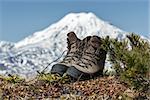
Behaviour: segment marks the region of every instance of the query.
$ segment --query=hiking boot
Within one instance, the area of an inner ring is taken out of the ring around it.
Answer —
[[[71,32],[67,34],[67,40],[68,48],[67,46],[68,50],[67,55],[65,57],[62,62],[59,63],[54,65],[53,67],[52,65],[51,73],[60,73],[58,74],[63,75],[66,71],[68,68],[68,67],[72,66],[72,62],[73,60],[78,58],[79,55],[77,54],[79,50],[78,48],[79,48],[80,41],[81,41],[76,35],[74,32]]]
[[[84,78],[85,77],[87,77],[91,76],[89,75],[94,76],[94,74],[100,73],[102,74],[104,67],[106,56],[106,51],[105,51],[101,48],[100,48],[102,43],[101,38],[97,36],[93,36],[91,37],[87,37],[81,41],[83,42],[81,43],[80,43],[82,47],[83,48],[78,48],[82,50],[82,56],[77,60],[75,61],[77,62],[72,63],[72,65],[73,67],[68,68],[67,73],[69,75],[75,78],[77,78],[81,76],[82,74]]]

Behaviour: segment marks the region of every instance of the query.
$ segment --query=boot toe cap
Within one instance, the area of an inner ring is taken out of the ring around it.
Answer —
[[[56,64],[52,66],[51,73],[57,73],[61,75],[62,75],[67,71],[68,67],[68,66],[61,64]]]

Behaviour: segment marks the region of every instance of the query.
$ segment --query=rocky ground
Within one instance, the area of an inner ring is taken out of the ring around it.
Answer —
[[[20,80],[16,78],[14,79],[16,80],[10,79],[8,79],[0,78],[0,99],[4,100],[11,99],[11,100],[34,99],[39,100],[37,99],[43,100],[47,99],[47,100],[51,99],[64,100],[131,100],[137,96],[137,93],[128,88],[129,87],[125,84],[120,82],[119,79],[113,76],[105,76],[103,77],[99,77],[94,79],[82,81],[72,82],[74,83],[66,82],[49,82],[42,80],[37,79],[30,81],[26,82],[25,80]]]

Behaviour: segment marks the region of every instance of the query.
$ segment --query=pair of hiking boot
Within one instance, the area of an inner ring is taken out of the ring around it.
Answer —
[[[96,36],[88,36],[82,40],[79,39],[74,32],[71,32],[67,34],[67,38],[68,50],[67,54],[63,60],[63,61],[52,66],[51,73],[57,73],[62,76],[65,73],[69,76],[73,78],[74,80],[78,80],[78,79],[82,80],[89,79],[92,77],[97,76],[101,74],[102,74],[104,67],[106,56],[106,51],[101,48],[102,43],[102,39],[100,37]]]

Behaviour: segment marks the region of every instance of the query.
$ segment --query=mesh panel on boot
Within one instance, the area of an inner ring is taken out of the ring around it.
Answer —
[[[84,42],[81,44],[84,44],[83,47],[82,55],[80,59],[79,59],[73,63],[73,66],[79,70],[86,73],[95,73],[99,71],[103,71],[105,61],[106,57],[106,52],[104,50],[100,49],[101,44],[101,40],[100,37],[96,36],[91,36],[93,37],[88,37],[83,40],[82,42]]]

